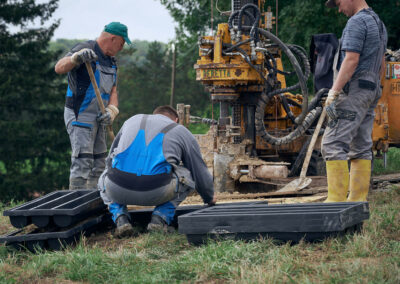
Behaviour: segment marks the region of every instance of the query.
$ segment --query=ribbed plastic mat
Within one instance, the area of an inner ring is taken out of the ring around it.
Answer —
[[[369,208],[367,202],[346,203],[314,203],[300,204],[262,205],[236,205],[221,207],[210,207],[186,214],[178,217],[179,228],[179,232],[187,235],[189,242],[196,244],[203,242],[209,237],[214,238],[254,239],[260,236],[266,236],[285,241],[291,240],[296,242],[303,238],[308,241],[320,240],[330,236],[336,235],[359,229],[363,221],[369,218]]]
[[[81,235],[87,235],[99,228],[101,224],[106,224],[110,220],[109,216],[104,215],[89,218],[76,225],[64,230],[60,228],[52,227],[54,228],[46,228],[46,232],[43,233],[44,229],[38,228],[26,234],[21,234],[22,230],[21,229],[0,237],[0,243],[4,243],[6,245],[11,246],[17,249],[27,249],[33,252],[38,249],[62,250],[65,246],[74,244],[79,241]]]
[[[45,227],[54,225],[60,227],[67,227],[80,221],[91,215],[102,211],[106,208],[97,190],[61,190],[53,192],[24,204],[3,212],[3,216],[9,216],[11,224],[17,228],[22,228],[32,223],[39,227]]]
[[[154,208],[147,208],[145,209],[133,210],[129,210],[130,217],[134,225],[142,226],[146,226],[151,220],[151,216]],[[189,213],[202,209],[210,207],[207,205],[186,205],[182,206],[177,206],[176,211],[175,218],[172,224],[177,227],[178,223],[177,217]],[[219,207],[237,205],[248,205],[261,204],[268,205],[267,201],[253,201],[251,202],[247,202],[225,203],[217,203],[215,207]]]

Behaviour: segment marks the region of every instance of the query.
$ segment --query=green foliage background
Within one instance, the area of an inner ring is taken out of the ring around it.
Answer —
[[[70,161],[70,147],[63,120],[63,112],[66,87],[66,76],[58,76],[54,71],[54,63],[75,44],[85,39],[50,41],[58,22],[47,23],[58,6],[58,0],[49,0],[48,3],[38,4],[33,0],[0,0],[0,197],[1,201],[28,199],[35,195],[67,187]],[[119,67],[118,86],[120,101],[120,114],[114,126],[117,132],[125,120],[134,114],[151,112],[157,105],[169,103],[171,81],[172,43],[136,41],[134,47],[124,49],[118,56]],[[211,34],[211,0],[160,0],[170,13],[176,22],[176,40],[177,55],[176,88],[174,104],[183,103],[192,105],[191,113],[198,116],[210,117],[218,112],[218,106],[212,107],[208,95],[200,84],[196,82],[193,66],[198,58],[197,36]],[[321,0],[279,0],[279,36],[284,42],[298,44],[308,49],[312,34],[334,32],[339,38],[347,19],[335,9],[327,9]],[[369,0],[368,2],[380,16],[386,24],[389,36],[389,48],[400,49],[400,27],[396,18],[400,9],[400,0],[383,1],[379,0]],[[27,29],[27,24],[36,19],[44,23],[49,28]],[[220,15],[214,8],[214,32],[218,23],[227,21],[228,17]],[[224,11],[230,10],[231,0],[218,0],[218,9]],[[19,32],[10,33],[10,24],[22,28]],[[269,4],[275,13],[275,0],[266,0],[266,8]],[[194,126],[191,129],[196,131],[200,127]]]
[[[1,163],[0,176],[0,200],[30,198],[34,192],[50,191],[61,188],[66,185],[69,176],[65,174],[69,167],[69,143],[60,130],[63,129],[63,93],[66,86],[55,73],[53,63],[60,54],[47,50],[48,44],[59,22],[51,23],[49,29],[26,29],[16,33],[10,33],[8,28],[10,24],[16,25],[24,28],[27,22],[37,19],[44,21],[48,20],[57,7],[57,0],[52,0],[45,4],[38,5],[32,0],[25,0],[16,2],[1,0],[0,5],[0,125],[1,132],[0,139],[0,159]]]

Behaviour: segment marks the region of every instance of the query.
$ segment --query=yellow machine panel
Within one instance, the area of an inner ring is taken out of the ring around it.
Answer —
[[[400,145],[400,120],[398,116],[400,108],[400,62],[387,62],[386,67],[386,73],[384,78],[382,78],[382,96],[379,101],[375,110],[375,116],[373,132],[374,149],[380,151],[387,152],[390,145]]]

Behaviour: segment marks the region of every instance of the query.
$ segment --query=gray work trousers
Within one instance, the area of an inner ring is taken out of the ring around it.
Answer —
[[[195,188],[195,184],[189,170],[183,167],[177,167],[174,172],[170,184],[149,190],[143,191],[127,189],[116,184],[107,177],[107,170],[103,172],[103,173],[99,179],[98,185],[98,189],[105,204],[108,205],[115,203],[127,205],[156,206],[170,201],[176,208]]]
[[[105,159],[107,155],[106,134],[105,126],[98,124],[94,115],[80,115],[78,122],[72,109],[65,108],[64,115],[64,120],[70,140],[72,151],[71,156],[70,179],[70,189],[86,188],[91,189],[95,189],[97,185],[98,179],[105,168]]]
[[[374,110],[381,95],[381,90],[378,83],[374,91],[360,87],[359,79],[355,79],[349,82],[348,94],[341,93],[336,102],[336,109],[338,113],[338,118],[337,123],[333,123],[330,119],[328,122],[328,126],[325,131],[322,141],[322,154],[325,160],[344,160],[361,159],[372,160],[372,154],[371,149],[373,144],[372,137],[372,132],[374,117],[375,117]]]

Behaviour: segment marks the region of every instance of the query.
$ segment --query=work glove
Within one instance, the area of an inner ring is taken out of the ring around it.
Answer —
[[[334,100],[331,104],[326,107],[325,108],[326,113],[329,119],[328,124],[328,125],[330,128],[334,128],[336,125],[338,121],[338,116],[336,108],[336,103]]]
[[[70,61],[76,65],[79,65],[85,62],[89,62],[97,60],[98,56],[96,54],[93,50],[88,48],[84,48],[74,53],[73,54],[70,59],[72,60]]]
[[[327,98],[325,102],[325,107],[327,107],[339,96],[340,92],[330,89],[328,93],[328,94]]]
[[[119,111],[117,107],[113,105],[108,105],[105,110],[105,114],[101,114],[97,117],[97,121],[102,125],[109,126],[107,125],[112,125],[113,122],[115,118],[119,113]]]
[[[332,102],[330,105],[325,108],[327,115],[329,118],[329,119],[333,120],[337,120],[338,118],[337,112],[336,109],[336,102]]]

